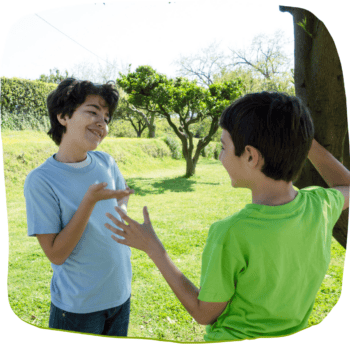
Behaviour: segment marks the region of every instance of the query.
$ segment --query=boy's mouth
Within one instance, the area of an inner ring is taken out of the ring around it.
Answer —
[[[102,138],[102,134],[101,132],[94,129],[88,129],[88,130],[100,139]]]

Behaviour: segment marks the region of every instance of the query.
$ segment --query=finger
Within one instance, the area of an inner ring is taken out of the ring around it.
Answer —
[[[102,183],[95,184],[96,188],[97,189],[101,189],[107,186],[107,183],[106,182],[102,182]]]
[[[110,213],[106,213],[106,216],[117,226],[124,230],[126,230],[128,226],[126,225],[121,221],[116,218],[111,214]]]
[[[123,220],[130,224],[133,224],[138,223],[126,215],[124,211],[118,207],[115,207],[116,212],[117,211],[121,218]]]
[[[147,207],[145,206],[143,207],[144,223],[150,224],[148,223],[151,223]]]
[[[116,234],[120,236],[125,237],[126,235],[125,231],[120,230],[114,227],[107,223],[105,223],[104,226],[111,231]]]
[[[115,192],[115,196],[117,199],[121,199],[132,194],[134,194],[135,191],[131,189],[127,189],[123,190],[116,190]]]
[[[120,239],[114,236],[111,236],[112,239],[119,243],[123,245],[127,245],[126,240],[127,239]]]

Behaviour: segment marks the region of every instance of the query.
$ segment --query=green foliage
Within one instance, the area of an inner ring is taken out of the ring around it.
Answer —
[[[168,79],[165,75],[157,73],[151,66],[139,66],[134,73],[130,73],[126,75],[121,74],[121,78],[117,80],[118,85],[123,88],[125,92],[129,94],[129,102],[138,107],[157,112],[161,115],[170,117],[178,114],[183,125],[204,120],[207,117],[214,119],[218,118],[225,107],[229,105],[234,100],[241,95],[241,81],[238,79],[234,81],[227,81],[221,84],[217,83],[210,86],[209,89],[197,85],[196,81],[190,81],[186,78],[180,77],[173,79]]]
[[[165,75],[157,73],[151,66],[139,66],[135,72],[130,72],[126,75],[120,73],[120,79],[117,79],[117,84],[129,95],[128,101],[136,107],[161,116],[164,116],[176,135],[181,140],[183,155],[187,163],[186,172],[186,176],[191,176],[195,173],[195,168],[200,152],[212,139],[218,128],[218,121],[223,110],[242,94],[242,83],[240,79],[232,80],[219,83],[215,83],[206,88],[198,85],[196,81],[190,81],[186,78],[180,77],[173,79],[168,79]],[[204,127],[201,131],[202,137],[197,144],[194,152],[193,143],[193,124],[202,124],[205,120],[209,120],[210,125],[206,126],[207,135],[204,132]],[[179,123],[179,125],[174,124],[176,119]]]
[[[261,75],[246,67],[239,67],[233,70],[222,69],[221,73],[215,76],[214,77],[214,81],[220,83],[230,81],[235,79],[240,78],[242,82],[243,92],[244,94],[257,92],[264,91],[274,91],[285,92],[291,95],[295,95],[294,78],[294,73],[292,69],[290,72],[285,72],[282,74],[272,76],[269,80],[261,76]]]
[[[176,138],[170,135],[167,135],[164,140],[170,149],[172,156],[173,159],[181,159],[182,157],[181,143],[178,138]]]
[[[68,72],[69,71],[65,70],[65,75],[62,75],[59,69],[55,68],[54,69],[50,69],[50,74],[48,75],[42,74],[38,80],[43,82],[50,83],[58,84],[65,79],[68,78]]]
[[[218,159],[217,160],[219,159],[220,152],[221,154],[222,147],[221,142],[217,142],[214,150],[214,159]]]
[[[312,34],[306,29],[307,21],[306,17],[305,17],[302,22],[300,22],[296,23],[302,28],[303,28],[306,33],[312,38]]]
[[[207,158],[214,158],[214,153],[216,148],[216,144],[213,143],[209,143],[208,145],[203,148],[201,152],[201,156]]]
[[[210,143],[202,149],[201,154],[202,157],[209,158],[213,158],[217,160],[219,159],[219,157],[221,150],[221,143],[217,142],[212,142]]]
[[[7,112],[13,114],[13,119],[15,120],[20,118],[16,117],[17,113],[21,114],[25,114],[29,113],[33,115],[44,116],[48,114],[46,104],[46,100],[49,93],[55,89],[58,86],[55,84],[16,78],[9,78],[1,77],[1,114]]]
[[[171,153],[171,150],[170,150],[165,147],[160,147],[160,145],[156,144],[147,144],[147,143],[141,145],[141,150],[148,155],[154,158],[158,158],[169,157]]]
[[[50,127],[50,121],[48,116],[44,115],[34,114],[30,112],[26,113],[20,113],[16,114],[5,111],[1,113],[1,126],[2,130],[27,130],[48,131]]]

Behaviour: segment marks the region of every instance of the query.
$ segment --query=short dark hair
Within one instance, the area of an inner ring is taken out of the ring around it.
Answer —
[[[308,155],[314,136],[314,128],[312,119],[310,113],[307,108],[297,96],[290,96],[284,93],[263,91],[259,93],[253,93],[245,95],[234,102],[223,111],[219,123],[222,128],[229,132],[235,148],[235,155],[240,157],[243,153],[247,145],[252,146],[259,150],[264,160],[264,165],[261,170],[264,175],[275,180],[283,180],[287,182],[294,181],[297,179],[301,172]]]
[[[92,95],[97,95],[102,97],[106,102],[109,110],[110,122],[112,118],[113,114],[117,107],[119,99],[119,94],[114,84],[107,83],[105,84],[95,84],[87,80],[83,81],[72,78],[67,78],[60,83],[57,88],[48,95],[47,100],[47,106],[49,114],[51,126],[48,134],[58,146],[60,145],[63,133],[66,133],[66,127],[60,124],[57,119],[57,115],[61,114],[63,118],[66,114],[70,119],[75,111],[85,101],[87,96]]]

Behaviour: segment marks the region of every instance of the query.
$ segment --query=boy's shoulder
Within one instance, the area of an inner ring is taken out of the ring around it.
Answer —
[[[37,167],[31,170],[28,174],[26,178],[26,181],[30,179],[36,179],[46,175],[48,169],[53,169],[52,159],[52,155],[51,157],[47,159],[41,164]]]
[[[51,155],[51,157],[45,160],[42,164],[30,171],[26,177],[24,185],[24,190],[29,187],[34,188],[38,188],[44,184],[50,183],[49,182],[50,178],[51,178],[57,174],[57,169],[54,167],[53,162],[53,158]]]
[[[101,151],[91,151],[87,153],[91,156],[91,157],[96,159],[97,160],[104,162],[110,166],[115,164],[115,161],[113,157],[109,154],[105,152]]]
[[[308,195],[312,197],[316,197],[322,200],[323,199],[329,201],[333,201],[336,199],[342,198],[343,196],[340,191],[337,190],[333,188],[325,188],[318,186],[311,186],[299,190],[299,192]]]
[[[223,243],[228,235],[232,235],[234,231],[241,232],[241,224],[245,225],[244,224],[244,220],[250,213],[244,208],[237,212],[223,219],[217,221],[212,224],[209,231],[210,233],[207,239],[215,239],[216,243],[220,244]]]

